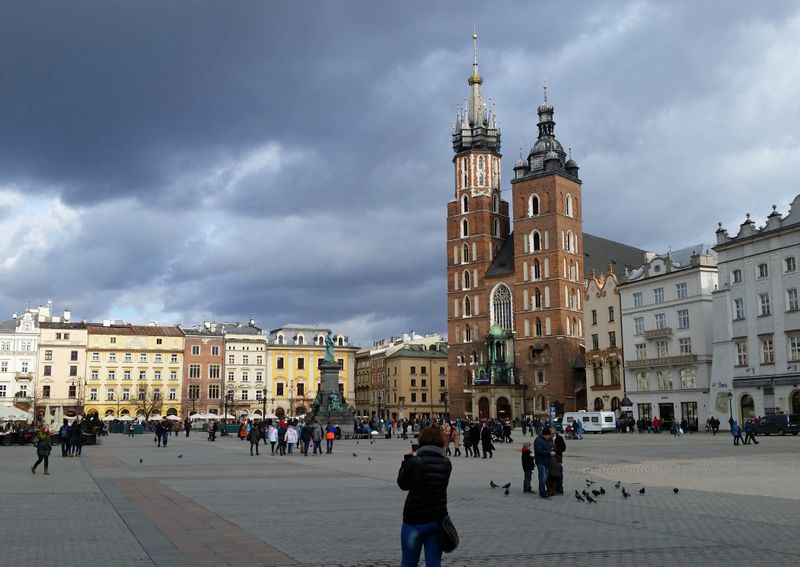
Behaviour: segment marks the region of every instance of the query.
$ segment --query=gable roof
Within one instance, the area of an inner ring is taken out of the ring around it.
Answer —
[[[592,270],[597,274],[605,274],[609,264],[613,265],[614,271],[620,281],[624,280],[626,269],[632,270],[641,266],[645,260],[645,250],[593,235],[584,232],[583,237],[584,259],[584,273],[587,280]]]

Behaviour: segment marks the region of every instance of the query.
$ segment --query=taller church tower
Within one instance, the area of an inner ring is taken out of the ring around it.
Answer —
[[[516,365],[526,387],[526,409],[531,413],[545,413],[554,404],[559,412],[576,410],[576,392],[584,387],[583,338],[583,249],[581,181],[578,177],[578,165],[565,152],[555,135],[554,107],[547,99],[546,86],[544,101],[538,108],[538,136],[526,160],[520,159],[514,167],[514,178],[511,182],[514,217],[514,327],[516,331],[514,345]]]
[[[493,110],[484,104],[481,92],[482,78],[479,73],[477,57],[477,35],[473,34],[473,58],[472,73],[468,80],[470,92],[466,107],[459,110],[452,135],[454,155],[454,199],[447,205],[448,340],[450,345],[448,358],[449,404],[452,415],[463,415],[472,409],[469,387],[475,374],[487,359],[485,339],[490,327],[489,291],[484,276],[510,231],[509,204],[501,199],[501,170],[500,133]]]

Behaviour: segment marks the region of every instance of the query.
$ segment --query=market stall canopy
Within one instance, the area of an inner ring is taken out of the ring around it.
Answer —
[[[30,422],[33,416],[29,413],[15,407],[7,406],[0,406],[0,420],[11,421],[23,421]]]
[[[175,415],[168,415],[167,418],[168,420],[175,421],[181,421],[181,419],[179,416]]]

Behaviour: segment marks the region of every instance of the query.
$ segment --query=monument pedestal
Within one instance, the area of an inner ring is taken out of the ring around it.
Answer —
[[[344,433],[347,427],[352,427],[355,417],[355,412],[350,407],[343,404],[339,389],[339,376],[340,368],[338,362],[325,360],[319,366],[321,374],[321,388],[313,405],[312,412],[312,419],[316,418],[324,428],[329,420],[339,427]]]

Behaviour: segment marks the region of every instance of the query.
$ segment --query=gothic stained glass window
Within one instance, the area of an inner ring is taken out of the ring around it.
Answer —
[[[512,330],[512,321],[511,294],[508,288],[504,285],[500,285],[494,290],[492,299],[493,313],[493,323],[506,330]]]

